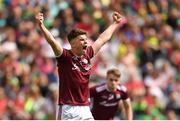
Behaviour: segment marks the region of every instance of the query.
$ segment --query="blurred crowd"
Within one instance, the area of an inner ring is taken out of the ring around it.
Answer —
[[[93,43],[101,32],[112,22],[112,15],[113,11],[117,11],[126,17],[128,22],[117,30],[110,41],[103,47],[93,60],[93,73],[91,77],[90,86],[104,82],[107,68],[114,66],[120,69],[121,73],[121,83],[127,86],[132,102],[134,115],[134,119],[139,120],[172,120],[180,119],[180,30],[180,0],[0,0],[0,119],[37,119],[41,120],[48,119],[54,119],[56,109],[58,94],[58,80],[56,66],[56,61],[52,50],[39,30],[35,23],[34,14],[40,11],[44,14],[45,18],[44,22],[46,26],[51,32],[58,42],[62,44],[64,48],[70,49],[66,36],[69,31],[75,27],[86,30],[90,39],[89,44]],[[124,119],[123,116],[117,118]]]

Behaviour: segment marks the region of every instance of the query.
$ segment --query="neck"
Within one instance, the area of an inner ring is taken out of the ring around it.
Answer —
[[[80,54],[76,48],[72,48],[71,50],[73,54],[77,56],[81,56],[83,54]]]
[[[107,84],[107,89],[109,92],[113,92],[117,90],[109,87],[108,86]]]
[[[107,89],[111,92],[113,92],[117,90],[115,89],[109,89],[111,88]]]

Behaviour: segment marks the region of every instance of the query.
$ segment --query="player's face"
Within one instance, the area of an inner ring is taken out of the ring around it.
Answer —
[[[117,88],[120,82],[119,79],[119,77],[118,77],[113,74],[109,74],[108,76],[107,74],[107,85],[109,90],[112,91],[116,91]]]
[[[85,52],[87,45],[87,38],[88,40],[87,35],[80,35],[78,36],[72,41],[71,46],[75,48],[76,48],[76,49],[80,55],[84,53],[85,53]]]

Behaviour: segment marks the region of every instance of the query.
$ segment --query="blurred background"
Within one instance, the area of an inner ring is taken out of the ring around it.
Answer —
[[[89,44],[93,43],[101,32],[112,22],[111,18],[113,11],[118,11],[127,17],[128,22],[117,30],[110,41],[100,51],[93,60],[93,73],[90,82],[90,86],[105,82],[106,70],[112,66],[116,66],[120,69],[122,74],[121,79],[121,83],[127,86],[132,102],[134,117],[137,120],[176,120],[180,119],[180,30],[180,4],[180,0],[0,0],[0,119],[24,119],[28,120],[31,119],[46,120],[55,118],[55,114],[58,95],[58,81],[56,63],[53,52],[35,23],[34,14],[40,11],[44,13],[45,19],[44,23],[58,41],[62,44],[64,48],[70,48],[66,36],[69,31],[74,27],[85,29],[90,37]],[[124,119],[120,112],[118,112],[116,119]]]

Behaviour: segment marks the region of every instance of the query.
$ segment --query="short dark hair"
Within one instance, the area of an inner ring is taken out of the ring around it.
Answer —
[[[80,35],[87,35],[87,34],[84,30],[78,29],[74,29],[72,30],[71,30],[69,34],[67,36],[69,42],[75,38]]]
[[[114,69],[111,69],[107,71],[107,75],[112,74],[113,74],[118,77],[122,76],[121,75],[120,71],[118,69],[112,68]]]

